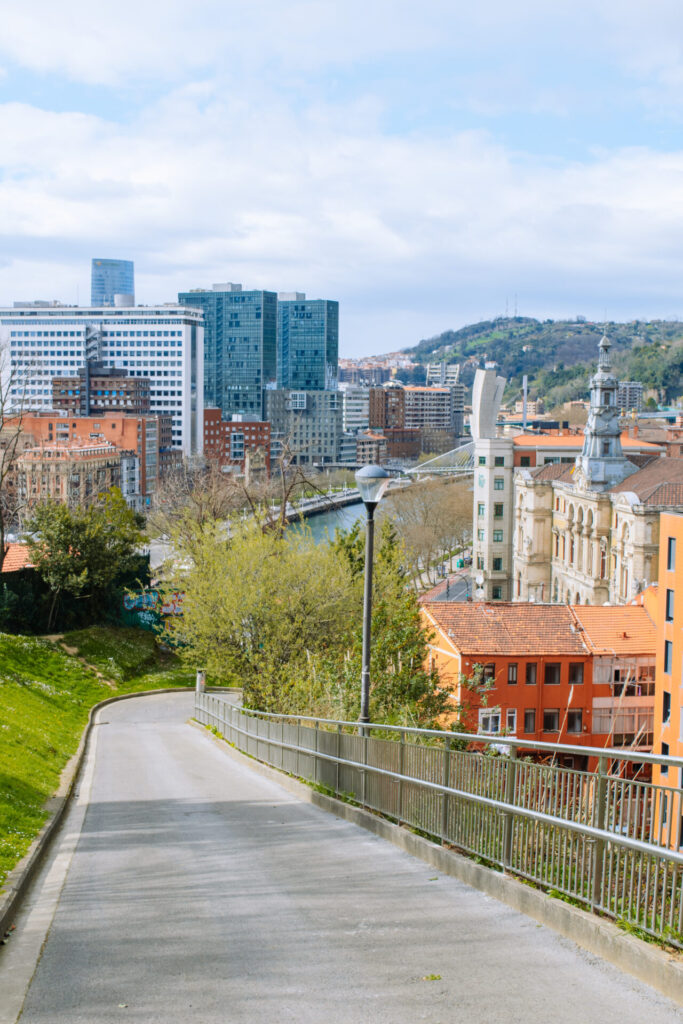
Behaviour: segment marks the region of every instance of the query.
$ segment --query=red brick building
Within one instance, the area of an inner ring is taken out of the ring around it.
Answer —
[[[248,452],[251,469],[260,468],[269,475],[270,471],[271,428],[270,422],[235,417],[228,421],[221,419],[221,410],[209,408],[204,410],[204,455],[208,458],[216,460],[221,467],[243,473]]]

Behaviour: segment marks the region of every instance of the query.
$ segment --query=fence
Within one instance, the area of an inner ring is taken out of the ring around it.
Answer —
[[[247,711],[214,694],[196,693],[196,719],[216,730],[246,754],[413,828],[552,892],[683,948],[683,853],[678,851],[683,823],[682,792],[677,786],[657,786],[638,777],[644,763],[665,765],[671,775],[683,771],[683,759],[620,750],[537,743],[532,748],[550,755],[551,764],[541,764],[517,753],[531,748],[512,737],[476,737],[477,744],[489,748],[488,753],[466,749],[474,737],[407,728],[341,722]],[[599,758],[595,773],[555,765],[556,756],[569,753]]]

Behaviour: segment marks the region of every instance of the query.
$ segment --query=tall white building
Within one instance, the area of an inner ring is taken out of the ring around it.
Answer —
[[[337,387],[342,396],[342,428],[345,433],[356,433],[369,429],[369,397],[370,391],[369,387],[347,383],[342,383]]]
[[[150,378],[150,412],[172,416],[172,444],[188,455],[201,452],[203,444],[203,359],[204,323],[202,310],[171,304],[147,307],[74,307],[37,302],[16,304],[13,308],[0,309],[0,352],[6,354],[2,361],[3,389],[9,386],[11,407],[34,411],[49,410],[52,406],[52,381],[54,377],[74,376],[87,359],[126,369],[129,376]]]
[[[512,507],[514,499],[513,484],[513,438],[497,436],[496,423],[506,379],[498,376],[492,366],[483,370],[477,370],[473,388],[473,409],[471,421],[471,431],[474,444],[474,461],[472,571],[476,583],[477,577],[483,577],[484,600],[510,600],[512,568]]]

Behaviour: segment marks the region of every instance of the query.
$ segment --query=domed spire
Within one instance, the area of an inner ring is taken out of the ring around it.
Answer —
[[[599,350],[598,369],[608,370],[611,369],[611,362],[609,352],[611,348],[611,342],[605,333],[603,335],[599,343]]]

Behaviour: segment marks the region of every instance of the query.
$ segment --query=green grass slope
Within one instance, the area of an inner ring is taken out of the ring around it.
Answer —
[[[63,642],[74,654],[65,653],[59,643],[40,638],[0,634],[0,888],[10,870],[25,853],[46,819],[43,804],[56,790],[62,769],[76,750],[92,706],[107,697],[148,689],[190,685],[195,681],[174,656],[159,651],[152,634],[140,630],[96,627],[65,635]]]

